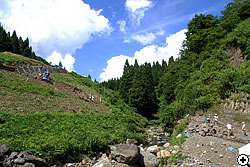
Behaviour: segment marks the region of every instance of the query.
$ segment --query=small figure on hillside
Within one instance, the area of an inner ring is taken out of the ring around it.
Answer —
[[[232,129],[232,125],[229,123],[228,122],[226,126],[228,129],[228,136],[232,136],[233,134]]]
[[[207,116],[206,123],[210,123],[210,118],[208,117]]]
[[[218,124],[218,115],[216,113],[214,116],[214,121],[217,126]]]
[[[247,136],[248,136],[246,133],[246,126],[245,122],[242,122],[242,130],[244,135]]]

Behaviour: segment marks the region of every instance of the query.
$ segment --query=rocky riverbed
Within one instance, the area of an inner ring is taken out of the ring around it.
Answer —
[[[241,130],[241,123],[239,122],[233,121],[232,116],[227,114],[219,118],[217,125],[211,118],[211,123],[205,123],[206,117],[204,116],[198,116],[192,117],[188,127],[187,128],[186,132],[189,136],[183,145],[182,155],[186,155],[186,162],[188,161],[191,165],[196,166],[204,166],[229,167],[238,166],[236,159],[237,159],[238,155],[238,149],[250,141],[250,136],[244,136]],[[226,127],[226,123],[231,123],[233,128],[233,135],[228,137],[228,131]]]

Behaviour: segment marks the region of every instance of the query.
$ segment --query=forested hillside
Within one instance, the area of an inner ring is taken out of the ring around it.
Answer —
[[[126,60],[122,77],[101,83],[103,85],[109,88],[119,91],[119,95],[131,106],[135,107],[143,115],[150,118],[153,116],[158,117],[158,121],[168,129],[171,130],[176,123],[184,114],[191,113],[201,110],[206,111],[216,104],[220,103],[226,98],[230,96],[232,92],[250,92],[250,63],[249,59],[250,47],[250,13],[250,0],[237,0],[228,4],[220,17],[209,14],[207,15],[201,14],[197,15],[191,20],[187,26],[186,39],[183,44],[183,48],[180,52],[180,57],[177,59],[170,58],[167,64],[163,61],[160,65],[158,61],[152,65],[147,63],[139,66],[136,60],[134,65],[130,65]],[[235,55],[233,51],[239,49],[239,54]],[[236,55],[237,59],[231,57]]]

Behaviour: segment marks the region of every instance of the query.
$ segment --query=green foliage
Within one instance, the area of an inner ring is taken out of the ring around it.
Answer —
[[[83,85],[88,87],[97,88],[98,86],[98,84],[94,82],[92,82],[92,80],[90,78],[82,76],[72,71],[72,72],[67,73],[71,76],[66,76],[63,74],[57,73],[53,74],[53,79],[56,81],[64,82],[70,84],[74,85],[75,86],[83,86]]]
[[[43,95],[46,96],[55,97],[53,96],[61,97],[65,97],[65,95],[63,93],[55,91],[51,88],[47,88],[42,86],[40,86],[29,81],[25,81],[21,79],[21,78],[14,74],[3,75],[0,71],[0,86],[2,86],[8,88],[12,90],[16,90],[22,92],[26,92],[30,93]]]
[[[185,105],[180,101],[175,101],[172,103],[168,105],[166,104],[164,104],[164,99],[160,104],[160,108],[157,114],[154,115],[154,116],[159,118],[159,122],[164,126],[166,131],[171,132],[173,131],[173,127],[174,127],[178,120],[182,118],[185,113],[186,115],[187,111]]]
[[[241,99],[239,95],[233,95],[229,97],[233,100],[235,101],[233,102],[235,102]]]
[[[201,14],[199,15],[195,15],[195,17],[189,22],[188,26],[188,30],[186,34],[187,38],[184,44],[184,45],[189,51],[193,51],[194,52],[199,53],[204,50],[206,45],[212,39],[209,39],[209,35],[213,32],[216,26],[218,25],[219,21],[216,17],[210,14],[205,16],[206,15]]]
[[[49,160],[60,157],[64,157],[69,154],[75,157],[81,153],[94,154],[108,146],[117,143],[124,142],[128,138],[141,136],[145,133],[143,128],[145,125],[145,120],[139,118],[138,115],[130,114],[128,115],[119,113],[115,114],[100,115],[94,114],[64,114],[58,113],[54,114],[46,113],[36,113],[24,115],[4,113],[0,111],[0,143],[7,143],[11,145],[13,151],[19,151],[30,150],[37,156]]]
[[[250,4],[249,0],[234,0],[234,2],[230,3],[227,5],[225,10],[223,12],[222,10],[223,18],[222,16],[223,22],[222,20],[221,27],[222,27],[224,31],[229,32],[233,30],[237,25],[238,24],[242,21],[250,17]]]
[[[170,140],[169,140],[171,145],[177,145],[181,146],[182,142],[183,144],[185,140],[185,135],[184,131],[188,124],[188,121],[187,120],[183,120],[180,124],[176,125],[174,130],[170,138]],[[178,134],[182,134],[182,136],[181,137],[177,139],[176,137]]]
[[[235,115],[233,119],[236,121],[243,122],[243,121],[246,122],[250,122],[250,118],[247,117],[243,115]]]
[[[247,61],[241,65],[240,66],[238,71],[236,71],[235,75],[235,79],[233,83],[232,83],[235,87],[236,90],[244,92],[250,93],[250,72],[249,74],[250,66],[250,61]]]
[[[237,25],[235,29],[233,29],[233,31],[229,33],[225,39],[226,48],[227,47],[232,47],[241,48],[244,55],[250,55],[250,29],[245,27],[250,27],[250,18],[248,18]]]
[[[0,53],[0,59],[3,59],[4,62],[8,64],[11,64],[15,62],[18,63],[33,62],[39,62],[39,61],[27,58],[25,58],[17,56],[12,55],[8,53]]]

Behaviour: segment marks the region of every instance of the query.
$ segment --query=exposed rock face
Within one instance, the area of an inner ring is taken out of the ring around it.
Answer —
[[[133,164],[139,159],[139,150],[138,146],[131,144],[120,144],[112,146],[111,147],[111,155],[110,153],[111,158],[115,160],[120,163]]]
[[[158,166],[160,162],[155,155],[149,152],[145,151],[140,151],[140,157],[138,161],[138,163],[140,166],[149,167],[156,167]]]
[[[223,104],[223,108],[225,113],[229,113],[234,112],[234,113],[236,112],[240,114],[250,114],[250,95],[242,92],[235,94],[235,93],[231,95],[232,98],[226,99],[226,100]],[[233,97],[235,99],[232,99]]]
[[[10,146],[7,144],[2,144],[4,145],[0,145],[0,167],[49,167],[49,166],[46,162],[46,161],[40,158],[33,156],[31,152],[27,151],[21,153],[13,152],[11,154]]]
[[[234,66],[239,67],[239,65],[245,62],[246,60],[247,62],[247,55],[242,55],[242,50],[239,48],[232,48],[228,49],[225,53],[229,56],[229,60],[231,64],[236,65]]]

